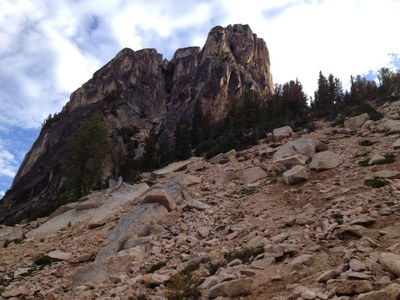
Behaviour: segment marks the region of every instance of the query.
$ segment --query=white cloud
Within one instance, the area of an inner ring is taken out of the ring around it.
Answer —
[[[1,190],[0,193],[0,197],[3,197],[5,195],[5,191]]]
[[[59,110],[68,99],[68,95],[90,78],[95,71],[109,60],[124,46],[136,50],[146,47],[156,48],[170,58],[176,48],[194,45],[202,46],[211,27],[239,23],[249,24],[255,33],[266,41],[270,51],[274,82],[282,83],[297,77],[303,84],[308,94],[313,95],[319,70],[327,74],[332,73],[346,84],[352,74],[361,74],[390,64],[390,53],[400,53],[400,45],[397,38],[397,30],[400,26],[400,19],[397,15],[400,10],[400,0],[382,0],[378,3],[373,0],[274,0],[268,1],[258,0],[238,1],[233,5],[231,0],[185,1],[157,0],[153,1],[95,0],[80,1],[66,0],[55,1],[3,0],[0,14],[0,128],[12,125],[28,128],[37,127],[48,114]]]
[[[13,178],[15,175],[18,166],[14,156],[9,151],[2,149],[0,149],[0,176],[3,176]]]
[[[267,42],[270,51],[272,72],[274,81],[281,83],[297,77],[303,84],[308,94],[312,95],[315,89],[319,70],[327,74],[332,73],[346,84],[350,80],[350,75],[365,74],[370,70],[376,70],[390,63],[389,52],[400,53],[400,45],[395,37],[397,28],[400,28],[400,20],[396,14],[400,9],[400,2],[391,0],[374,1],[368,0],[363,1],[355,0],[296,1],[286,1],[287,5],[283,5],[281,1],[250,1],[254,5],[249,5],[249,1],[238,3],[232,9],[229,0],[225,0],[228,16],[224,23],[240,21],[249,23],[254,31]],[[265,11],[281,7],[281,12],[274,17],[269,16]],[[259,9],[253,9],[256,2]]]

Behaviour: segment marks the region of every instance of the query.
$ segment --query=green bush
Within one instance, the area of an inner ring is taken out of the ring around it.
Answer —
[[[233,260],[235,259],[239,259],[244,263],[245,263],[249,262],[251,258],[254,258],[260,254],[264,253],[265,252],[263,247],[258,247],[256,248],[246,248],[224,254],[224,256],[228,263]]]
[[[367,186],[374,188],[380,188],[388,184],[388,182],[382,179],[365,179],[364,181],[364,185]]]
[[[358,143],[360,146],[371,146],[375,144],[377,142],[374,142],[366,139],[361,141]]]

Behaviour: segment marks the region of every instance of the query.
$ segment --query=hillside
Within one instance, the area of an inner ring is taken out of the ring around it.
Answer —
[[[400,299],[400,162],[398,158],[400,143],[399,101],[386,103],[376,109],[383,114],[383,119],[374,121],[363,115],[344,121],[344,127],[323,121],[315,122],[316,130],[308,133],[292,133],[288,128],[277,130],[253,147],[240,151],[232,151],[210,159],[192,158],[146,174],[137,185],[113,181],[111,187],[91,194],[75,202],[61,207],[49,217],[11,227],[1,226],[0,237],[5,245],[1,250],[0,281],[1,297],[18,299],[210,299],[310,299]]]

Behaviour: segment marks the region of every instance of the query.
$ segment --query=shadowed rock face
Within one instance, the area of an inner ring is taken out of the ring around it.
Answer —
[[[52,202],[58,196],[62,182],[60,170],[60,162],[65,152],[65,138],[73,133],[74,124],[80,121],[90,112],[97,109],[103,112],[111,132],[122,127],[133,126],[140,128],[139,136],[145,137],[153,127],[159,134],[159,140],[171,144],[174,140],[174,133],[177,123],[191,124],[196,101],[200,101],[204,112],[212,124],[217,124],[225,118],[230,106],[232,99],[240,97],[247,90],[258,90],[269,96],[273,94],[273,87],[268,49],[264,41],[251,31],[249,25],[233,25],[225,28],[218,26],[212,29],[203,48],[193,47],[178,49],[171,61],[167,61],[154,49],[146,49],[135,51],[127,48],[122,50],[108,63],[95,73],[92,78],[73,93],[58,119],[42,129],[38,138],[26,156],[14,180],[12,187],[5,197],[9,204],[7,217],[0,222],[9,223],[12,217],[19,213],[41,207]],[[113,140],[114,146],[105,163],[104,178],[118,171],[113,163],[124,152],[124,145],[121,139]]]

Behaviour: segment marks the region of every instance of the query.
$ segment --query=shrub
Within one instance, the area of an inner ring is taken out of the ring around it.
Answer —
[[[258,247],[256,248],[246,248],[224,254],[224,256],[228,263],[233,260],[235,259],[239,259],[244,263],[251,261],[250,260],[250,259],[254,258],[260,254],[264,253],[264,248],[262,247]]]
[[[368,140],[365,139],[365,140],[360,141],[358,144],[361,146],[371,146],[375,144],[375,142]]]
[[[364,185],[367,186],[374,188],[380,188],[388,184],[388,182],[382,179],[365,179],[364,181]]]

